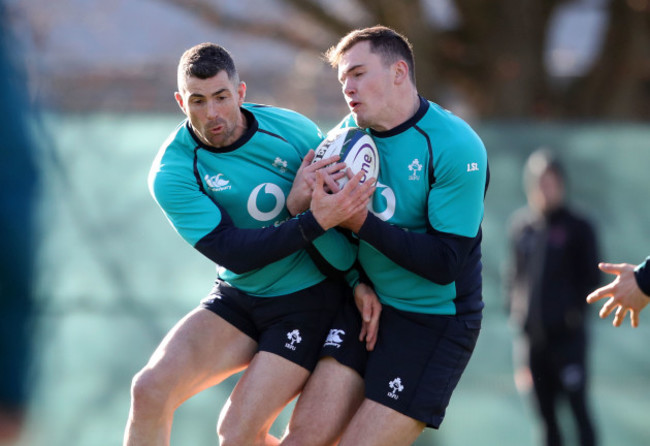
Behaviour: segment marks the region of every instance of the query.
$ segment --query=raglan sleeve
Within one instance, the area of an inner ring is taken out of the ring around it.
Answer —
[[[181,157],[162,150],[154,162],[149,175],[149,189],[154,198],[175,230],[187,242],[212,261],[238,274],[256,269],[283,258],[310,245],[312,241],[325,232],[309,211],[287,221],[280,225],[257,229],[244,229],[236,227],[225,209],[204,193],[195,178],[191,164]]]
[[[472,131],[462,137],[449,141],[450,146],[438,156],[435,166],[435,178],[428,193],[428,220],[430,227],[427,231],[422,233],[409,231],[389,224],[370,213],[359,232],[359,237],[368,242],[389,258],[404,268],[438,284],[447,284],[456,280],[462,269],[466,259],[475,245],[475,238],[479,235],[484,209],[484,201],[489,175],[487,156],[483,143]]]

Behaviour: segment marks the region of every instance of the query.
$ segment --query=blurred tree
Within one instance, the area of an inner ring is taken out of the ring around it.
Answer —
[[[276,0],[278,7],[286,10],[279,20],[252,14],[235,14],[221,2],[206,0],[163,0],[198,16],[215,26],[264,38],[278,39],[298,48],[322,52],[351,29],[381,23],[406,34],[413,44],[416,55],[418,86],[422,94],[436,101],[452,93],[457,96],[481,117],[592,118],[641,119],[650,117],[650,0],[604,0],[599,4],[607,10],[607,21],[600,51],[595,61],[583,74],[558,80],[551,75],[545,62],[548,31],[554,12],[573,0],[358,0],[350,2],[317,0]],[[443,3],[453,9],[453,20],[433,20],[430,10],[434,2]]]

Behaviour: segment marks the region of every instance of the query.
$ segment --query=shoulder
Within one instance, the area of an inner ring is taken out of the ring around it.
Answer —
[[[245,103],[242,107],[254,114],[260,125],[260,129],[291,130],[302,128],[309,130],[319,130],[317,125],[309,118],[298,112],[290,109],[261,104],[249,103]]]
[[[187,120],[183,120],[161,145],[152,163],[148,176],[148,182],[152,193],[157,197],[173,179],[193,174],[192,166],[193,158],[193,153],[196,143],[187,128]]]
[[[487,151],[481,139],[468,123],[451,112],[429,101],[429,108],[426,113],[416,126],[422,133],[426,133],[431,148],[434,174],[437,179],[447,178],[451,179],[461,177],[468,181],[475,182],[482,191],[487,180],[488,168]]]
[[[433,102],[429,101],[429,109],[421,121],[418,125],[431,136],[433,144],[441,149],[460,150],[479,152],[485,152],[485,147],[481,139],[474,129],[464,120],[452,112]]]
[[[575,230],[577,237],[580,237],[580,240],[589,245],[596,245],[599,239],[598,234],[597,228],[592,220],[585,215],[578,215],[576,218]]]
[[[580,210],[572,207],[568,207],[564,209],[567,220],[571,221],[577,232],[587,231],[593,232],[593,224],[590,218],[584,213]]]
[[[512,234],[518,233],[522,231],[526,228],[530,226],[535,222],[536,218],[535,216],[527,206],[524,206],[514,211],[509,218],[507,222],[508,231]]]
[[[154,159],[154,166],[168,163],[172,160],[185,158],[192,153],[196,144],[187,127],[187,119],[179,123],[176,128],[172,131],[159,148],[156,156]]]

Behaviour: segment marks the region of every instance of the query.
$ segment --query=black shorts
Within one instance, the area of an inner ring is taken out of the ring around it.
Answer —
[[[258,343],[258,351],[266,351],[276,354],[312,371],[319,357],[319,350],[346,293],[350,295],[351,291],[344,283],[327,279],[309,288],[283,296],[271,297],[257,297],[249,295],[220,281],[216,283],[209,295],[201,303],[201,307],[212,311],[253,339]]]
[[[341,363],[354,369],[365,378],[365,397],[437,429],[442,422],[453,391],[466,367],[476,344],[480,330],[481,320],[467,320],[454,316],[420,314],[402,311],[384,305],[380,318],[378,339],[373,352],[366,352],[365,343],[358,340],[361,324],[361,318],[352,300],[348,300],[336,318],[326,342],[321,351],[321,356],[331,356]]]

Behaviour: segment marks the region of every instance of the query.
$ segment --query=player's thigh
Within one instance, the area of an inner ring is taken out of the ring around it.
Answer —
[[[425,427],[425,423],[414,419],[366,398],[345,431],[339,446],[402,446],[411,445],[422,432]]]
[[[233,390],[227,403],[222,412],[219,422],[219,436],[228,438],[231,444],[234,435],[242,442],[249,442],[251,437],[264,436],[279,413],[302,389],[310,373],[307,369],[278,355],[264,351],[260,351],[255,356]]]
[[[331,357],[321,359],[308,381],[296,404],[281,444],[287,446],[297,446],[309,444],[315,446],[335,444],[356,411],[364,399],[364,385],[363,378],[353,369],[343,365]]]
[[[257,349],[257,343],[251,338],[211,311],[198,307],[180,320],[167,334],[152,356],[141,374],[151,381],[151,385],[177,392],[188,397],[222,380],[247,366]]]

